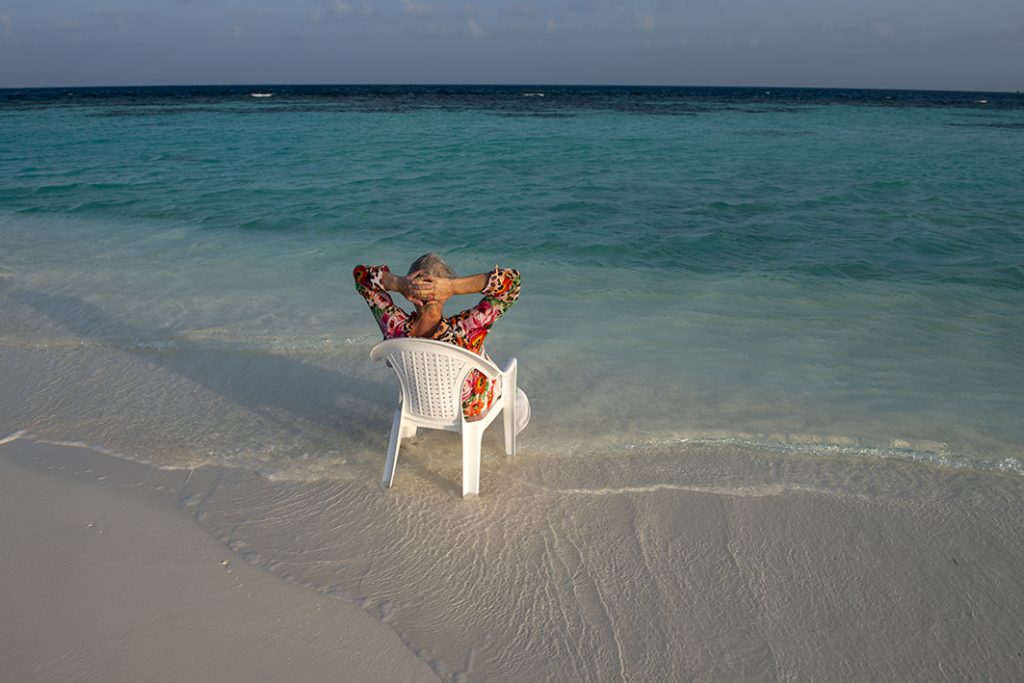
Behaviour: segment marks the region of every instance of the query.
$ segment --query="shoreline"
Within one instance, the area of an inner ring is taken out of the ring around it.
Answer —
[[[539,460],[485,463],[482,496],[474,501],[457,499],[457,454],[431,448],[405,450],[395,489],[385,492],[373,480],[270,481],[247,471],[211,467],[167,472],[86,449],[14,439],[0,446],[4,478],[17,467],[51,504],[49,486],[74,486],[86,500],[110,498],[109,489],[131,489],[157,517],[180,518],[183,509],[207,531],[207,543],[239,570],[261,574],[274,601],[326,601],[391,644],[385,648],[444,680],[625,680],[807,678],[933,680],[981,677],[1013,679],[1024,675],[1019,636],[1024,627],[1024,482],[1014,475],[952,470],[907,463],[818,461],[760,462],[713,449],[688,454],[686,467],[627,458],[588,470]],[[137,576],[162,569],[140,551],[120,560]],[[30,534],[40,520],[26,518],[3,531]],[[99,559],[82,555],[76,559],[88,567]]]

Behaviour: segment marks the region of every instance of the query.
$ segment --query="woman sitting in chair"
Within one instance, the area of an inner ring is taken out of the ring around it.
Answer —
[[[520,293],[520,273],[514,269],[495,267],[491,272],[458,278],[452,269],[436,254],[426,253],[412,263],[406,276],[396,276],[385,266],[356,266],[353,273],[357,290],[367,302],[376,319],[385,339],[409,337],[420,337],[451,343],[484,356],[483,343],[493,323],[515,303]],[[478,417],[488,410],[501,389],[475,369],[467,379],[462,392],[463,413],[467,419]],[[476,306],[449,317],[444,316],[443,308],[445,301],[454,295],[482,293],[483,297]],[[399,292],[415,306],[415,312],[408,314],[395,304],[388,292]]]

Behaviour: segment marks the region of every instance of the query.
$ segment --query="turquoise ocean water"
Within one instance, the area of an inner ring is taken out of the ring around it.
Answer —
[[[908,458],[941,465],[1024,471],[1024,96],[995,94],[741,89],[264,87],[0,91],[0,431],[88,443],[159,465],[236,464],[278,477],[331,477],[362,456],[377,462],[385,444],[394,380],[366,357],[379,333],[350,279],[355,263],[388,264],[397,271],[427,249],[440,252],[463,274],[508,264],[523,272],[522,298],[488,338],[488,352],[499,361],[514,354],[535,414],[521,444],[530,458],[683,451],[688,443],[722,442],[835,457]]]

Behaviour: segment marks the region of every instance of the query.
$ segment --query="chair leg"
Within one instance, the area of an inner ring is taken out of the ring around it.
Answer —
[[[507,457],[515,457],[516,451],[516,409],[518,365],[517,359],[511,358],[503,370],[502,377],[503,424],[504,432],[505,449]]]
[[[481,445],[483,432],[464,424],[462,432],[463,462],[462,466],[463,496],[479,494]]]
[[[401,408],[395,411],[391,429],[387,457],[382,482],[385,487],[389,488],[392,486],[403,429]]]
[[[417,432],[417,427],[414,425],[407,425],[402,427],[402,438],[412,438],[416,436]]]
[[[502,401],[504,441],[506,455],[510,457],[515,457],[516,451],[516,412],[515,387],[512,387],[510,399],[507,394],[502,397]],[[509,392],[508,387],[504,391]]]

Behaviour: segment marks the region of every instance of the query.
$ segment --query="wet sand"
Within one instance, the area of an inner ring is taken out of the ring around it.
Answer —
[[[960,471],[900,462],[769,455],[708,446],[667,457],[636,455],[619,459],[525,458],[512,462],[485,457],[481,497],[463,501],[458,495],[458,450],[440,435],[404,449],[394,490],[382,491],[374,480],[273,481],[246,471],[207,467],[189,471],[164,471],[83,449],[13,440],[2,446],[3,544],[20,551],[4,554],[4,620],[4,670],[26,672],[20,680],[58,680],[85,671],[108,680],[184,678],[182,666],[206,680],[295,679],[292,670],[326,678],[408,680],[414,674],[454,681],[855,680],[1021,680],[1024,672],[1024,483],[1018,475]],[[117,519],[110,510],[130,502],[131,515]],[[198,586],[198,596],[182,598],[188,586]],[[103,583],[102,590],[68,580]]]

